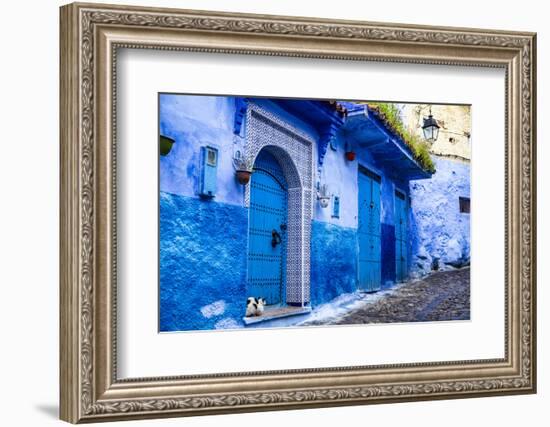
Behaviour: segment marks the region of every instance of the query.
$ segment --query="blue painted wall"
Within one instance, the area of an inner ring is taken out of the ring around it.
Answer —
[[[159,95],[160,133],[176,140],[169,155],[160,157],[160,327],[162,331],[240,327],[246,299],[246,254],[248,235],[248,209],[244,207],[244,187],[236,182],[232,160],[235,150],[243,150],[246,126],[242,127],[240,136],[232,134],[236,108],[235,98],[229,97],[177,95]],[[340,197],[340,214],[338,218],[332,217],[332,204],[323,210],[314,199],[311,250],[311,302],[313,306],[326,302],[344,292],[351,292],[356,289],[357,263],[358,164],[381,176],[382,270],[382,286],[390,286],[395,280],[394,192],[397,187],[408,195],[408,183],[399,181],[398,171],[384,171],[368,151],[355,148],[357,159],[351,162],[345,159],[346,144],[350,144],[349,136],[338,133],[333,144],[334,149],[328,148],[321,171],[316,162],[313,168],[314,180],[328,185],[331,194]],[[200,171],[200,148],[206,145],[217,147],[219,155],[217,174],[217,193],[211,201],[202,199],[197,196]],[[267,98],[253,101],[316,140],[320,137],[315,128],[291,115]],[[421,218],[411,215],[416,221],[411,236],[417,231],[424,232],[425,227]],[[428,251],[425,237],[423,243],[417,240],[416,252]],[[430,207],[427,200],[420,206],[421,210]],[[313,145],[313,158],[317,159],[317,146]]]
[[[357,230],[353,228],[342,227],[335,225],[317,221],[312,221],[311,248],[311,302],[312,306],[327,302],[341,294],[355,291],[357,287],[357,262],[356,258],[357,248]]]
[[[393,224],[381,223],[382,265],[382,269],[381,273],[382,279],[382,287],[388,287],[395,283],[396,277],[395,241],[395,227]]]
[[[447,270],[457,266],[468,264],[470,259],[470,214],[460,213],[459,204],[459,197],[470,197],[470,163],[464,161],[447,158],[432,156],[436,166],[436,172],[430,180],[415,181],[411,182],[411,242],[412,248],[411,271],[416,276],[421,276],[431,272],[434,264],[438,265],[439,269]]]
[[[340,218],[331,217],[332,207],[323,210],[316,201],[314,205],[314,219],[321,222],[357,230],[358,200],[358,168],[359,164],[381,177],[380,195],[381,205],[381,218],[382,246],[381,250],[382,272],[382,287],[387,287],[395,283],[395,253],[394,196],[396,188],[409,196],[409,182],[400,181],[397,177],[388,176],[387,171],[383,170],[369,152],[365,150],[357,150],[357,159],[353,161],[345,160],[345,148],[346,140],[344,135],[338,134],[335,144],[336,151],[329,147],[325,157],[323,169],[318,174],[322,183],[326,183],[333,194],[340,197]],[[324,286],[317,283],[318,278],[312,276],[312,293],[315,286]],[[357,254],[352,254],[355,259]]]
[[[160,197],[160,331],[171,331],[196,330],[241,326],[246,302],[246,261],[248,210],[244,208],[190,197],[161,192]]]
[[[352,292],[357,289],[357,229],[343,227],[314,220],[312,224],[311,279],[311,302],[313,306],[327,302],[342,293]],[[396,277],[395,250],[395,228],[393,224],[381,223],[381,268],[382,288],[389,288],[395,283]]]

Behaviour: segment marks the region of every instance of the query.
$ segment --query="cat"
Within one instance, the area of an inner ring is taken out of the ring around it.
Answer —
[[[246,307],[246,317],[259,316],[263,314],[266,303],[265,299],[261,297],[260,298],[252,297],[248,297]]]

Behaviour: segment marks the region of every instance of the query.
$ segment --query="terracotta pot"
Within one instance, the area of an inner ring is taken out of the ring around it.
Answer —
[[[352,151],[350,151],[345,153],[346,159],[349,161],[354,161],[356,157],[356,153]]]
[[[250,179],[252,172],[247,170],[238,170],[236,171],[236,175],[238,182],[242,185],[247,185],[250,180]]]

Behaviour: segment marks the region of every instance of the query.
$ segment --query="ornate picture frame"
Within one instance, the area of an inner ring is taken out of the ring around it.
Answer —
[[[60,418],[71,423],[287,409],[529,393],[536,392],[536,35],[532,33],[346,21],[76,3],[61,7],[60,143],[61,147],[60,258]],[[117,379],[116,289],[117,246],[116,221],[116,62],[119,48],[204,52],[419,64],[492,67],[505,69],[505,191],[505,357],[499,359],[352,367],[318,368],[232,374],[223,373],[193,376]]]

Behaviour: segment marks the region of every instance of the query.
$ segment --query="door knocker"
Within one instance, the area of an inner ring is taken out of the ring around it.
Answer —
[[[280,245],[282,241],[281,236],[274,228],[272,231],[272,237],[271,244],[274,249],[279,243]]]

